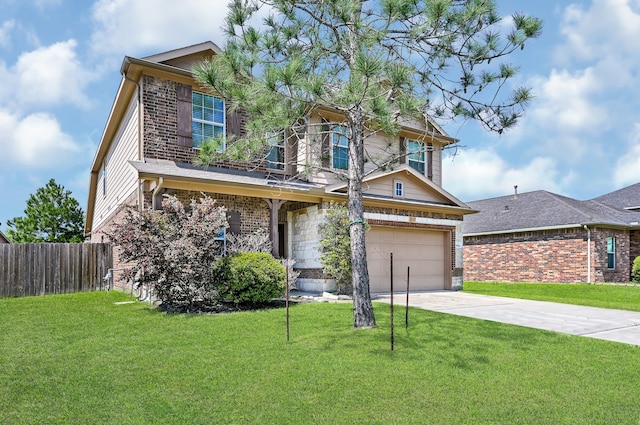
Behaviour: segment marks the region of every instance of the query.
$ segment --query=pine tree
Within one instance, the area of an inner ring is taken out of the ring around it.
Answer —
[[[517,68],[501,59],[524,48],[526,41],[541,35],[542,21],[516,13],[509,22],[501,20],[493,0],[235,0],[230,3],[225,27],[227,42],[225,51],[194,70],[199,81],[224,97],[232,111],[241,109],[249,115],[246,135],[227,143],[227,150],[219,153],[220,141],[205,142],[199,158],[200,164],[208,165],[223,157],[237,160],[263,156],[271,134],[285,129],[292,133],[309,130],[305,118],[325,107],[342,115],[348,141],[348,169],[343,177],[348,181],[348,193],[355,327],[373,327],[375,323],[369,291],[369,280],[366,259],[362,184],[366,159],[365,140],[375,134],[396,135],[403,119],[417,119],[427,128],[427,119],[445,121],[457,118],[476,120],[489,130],[499,133],[515,125],[533,95],[527,87],[515,87],[506,94],[502,93],[517,73]],[[389,158],[374,158],[379,167],[389,167],[397,153],[389,151]],[[307,172],[313,172],[317,164],[308,164]],[[501,35],[506,23],[513,27]]]
[[[11,219],[7,221],[7,237],[14,243],[35,243],[46,242],[61,243],[82,242],[84,238],[83,234],[84,214],[77,200],[71,196],[71,192],[51,179],[45,186],[38,189],[35,194],[31,194],[27,202],[27,206],[24,212],[25,216]]]

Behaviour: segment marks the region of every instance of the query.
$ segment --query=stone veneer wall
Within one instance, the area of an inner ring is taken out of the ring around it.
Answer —
[[[464,237],[464,257],[465,281],[534,282],[560,282],[575,283],[588,281],[588,248],[586,230],[580,228],[559,230]],[[591,282],[623,282],[629,280],[629,239],[628,232],[620,230],[593,228],[591,232]],[[616,268],[612,270],[607,269],[606,237],[616,237]]]

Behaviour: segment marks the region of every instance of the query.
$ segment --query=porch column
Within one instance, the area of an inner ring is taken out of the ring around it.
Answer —
[[[287,200],[275,199],[267,199],[263,198],[270,208],[270,215],[271,221],[270,236],[272,243],[272,254],[275,258],[279,258],[279,248],[278,225],[278,213],[279,209]]]

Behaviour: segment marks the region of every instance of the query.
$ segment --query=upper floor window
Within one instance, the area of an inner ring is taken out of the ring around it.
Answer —
[[[266,168],[270,170],[284,170],[285,162],[285,141],[284,132],[276,132],[267,135],[267,143],[268,147],[266,159]]]
[[[404,189],[403,182],[399,181],[394,181],[394,197],[400,197],[398,198],[404,197]]]
[[[610,269],[615,269],[615,241],[616,241],[615,237],[608,237],[607,240],[607,268]]]
[[[408,165],[410,166],[422,174],[425,174],[426,165],[425,156],[425,144],[421,142],[413,140],[407,140],[407,153]]]
[[[333,169],[337,169],[348,170],[348,131],[346,126],[333,126],[331,133],[332,157],[332,165]]]
[[[225,107],[223,99],[206,94],[193,91],[192,94],[192,147],[197,148],[205,140],[216,137],[220,137],[224,138],[225,132]],[[224,145],[220,148],[224,149]]]

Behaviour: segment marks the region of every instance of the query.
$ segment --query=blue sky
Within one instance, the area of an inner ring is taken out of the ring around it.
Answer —
[[[522,67],[517,82],[531,87],[536,97],[518,127],[502,135],[487,133],[473,122],[445,124],[447,133],[462,140],[455,156],[444,155],[443,187],[464,201],[509,194],[517,184],[519,193],[541,189],[580,199],[589,199],[640,181],[640,0],[559,0],[553,1],[497,0],[503,17],[519,11],[544,19],[544,34],[509,60]],[[6,220],[23,214],[27,198],[51,178],[68,188],[86,211],[89,169],[120,80],[119,70],[123,55],[139,57],[209,40],[223,46],[220,27],[226,11],[225,1],[173,0],[0,0],[0,214],[1,230],[6,230]]]

